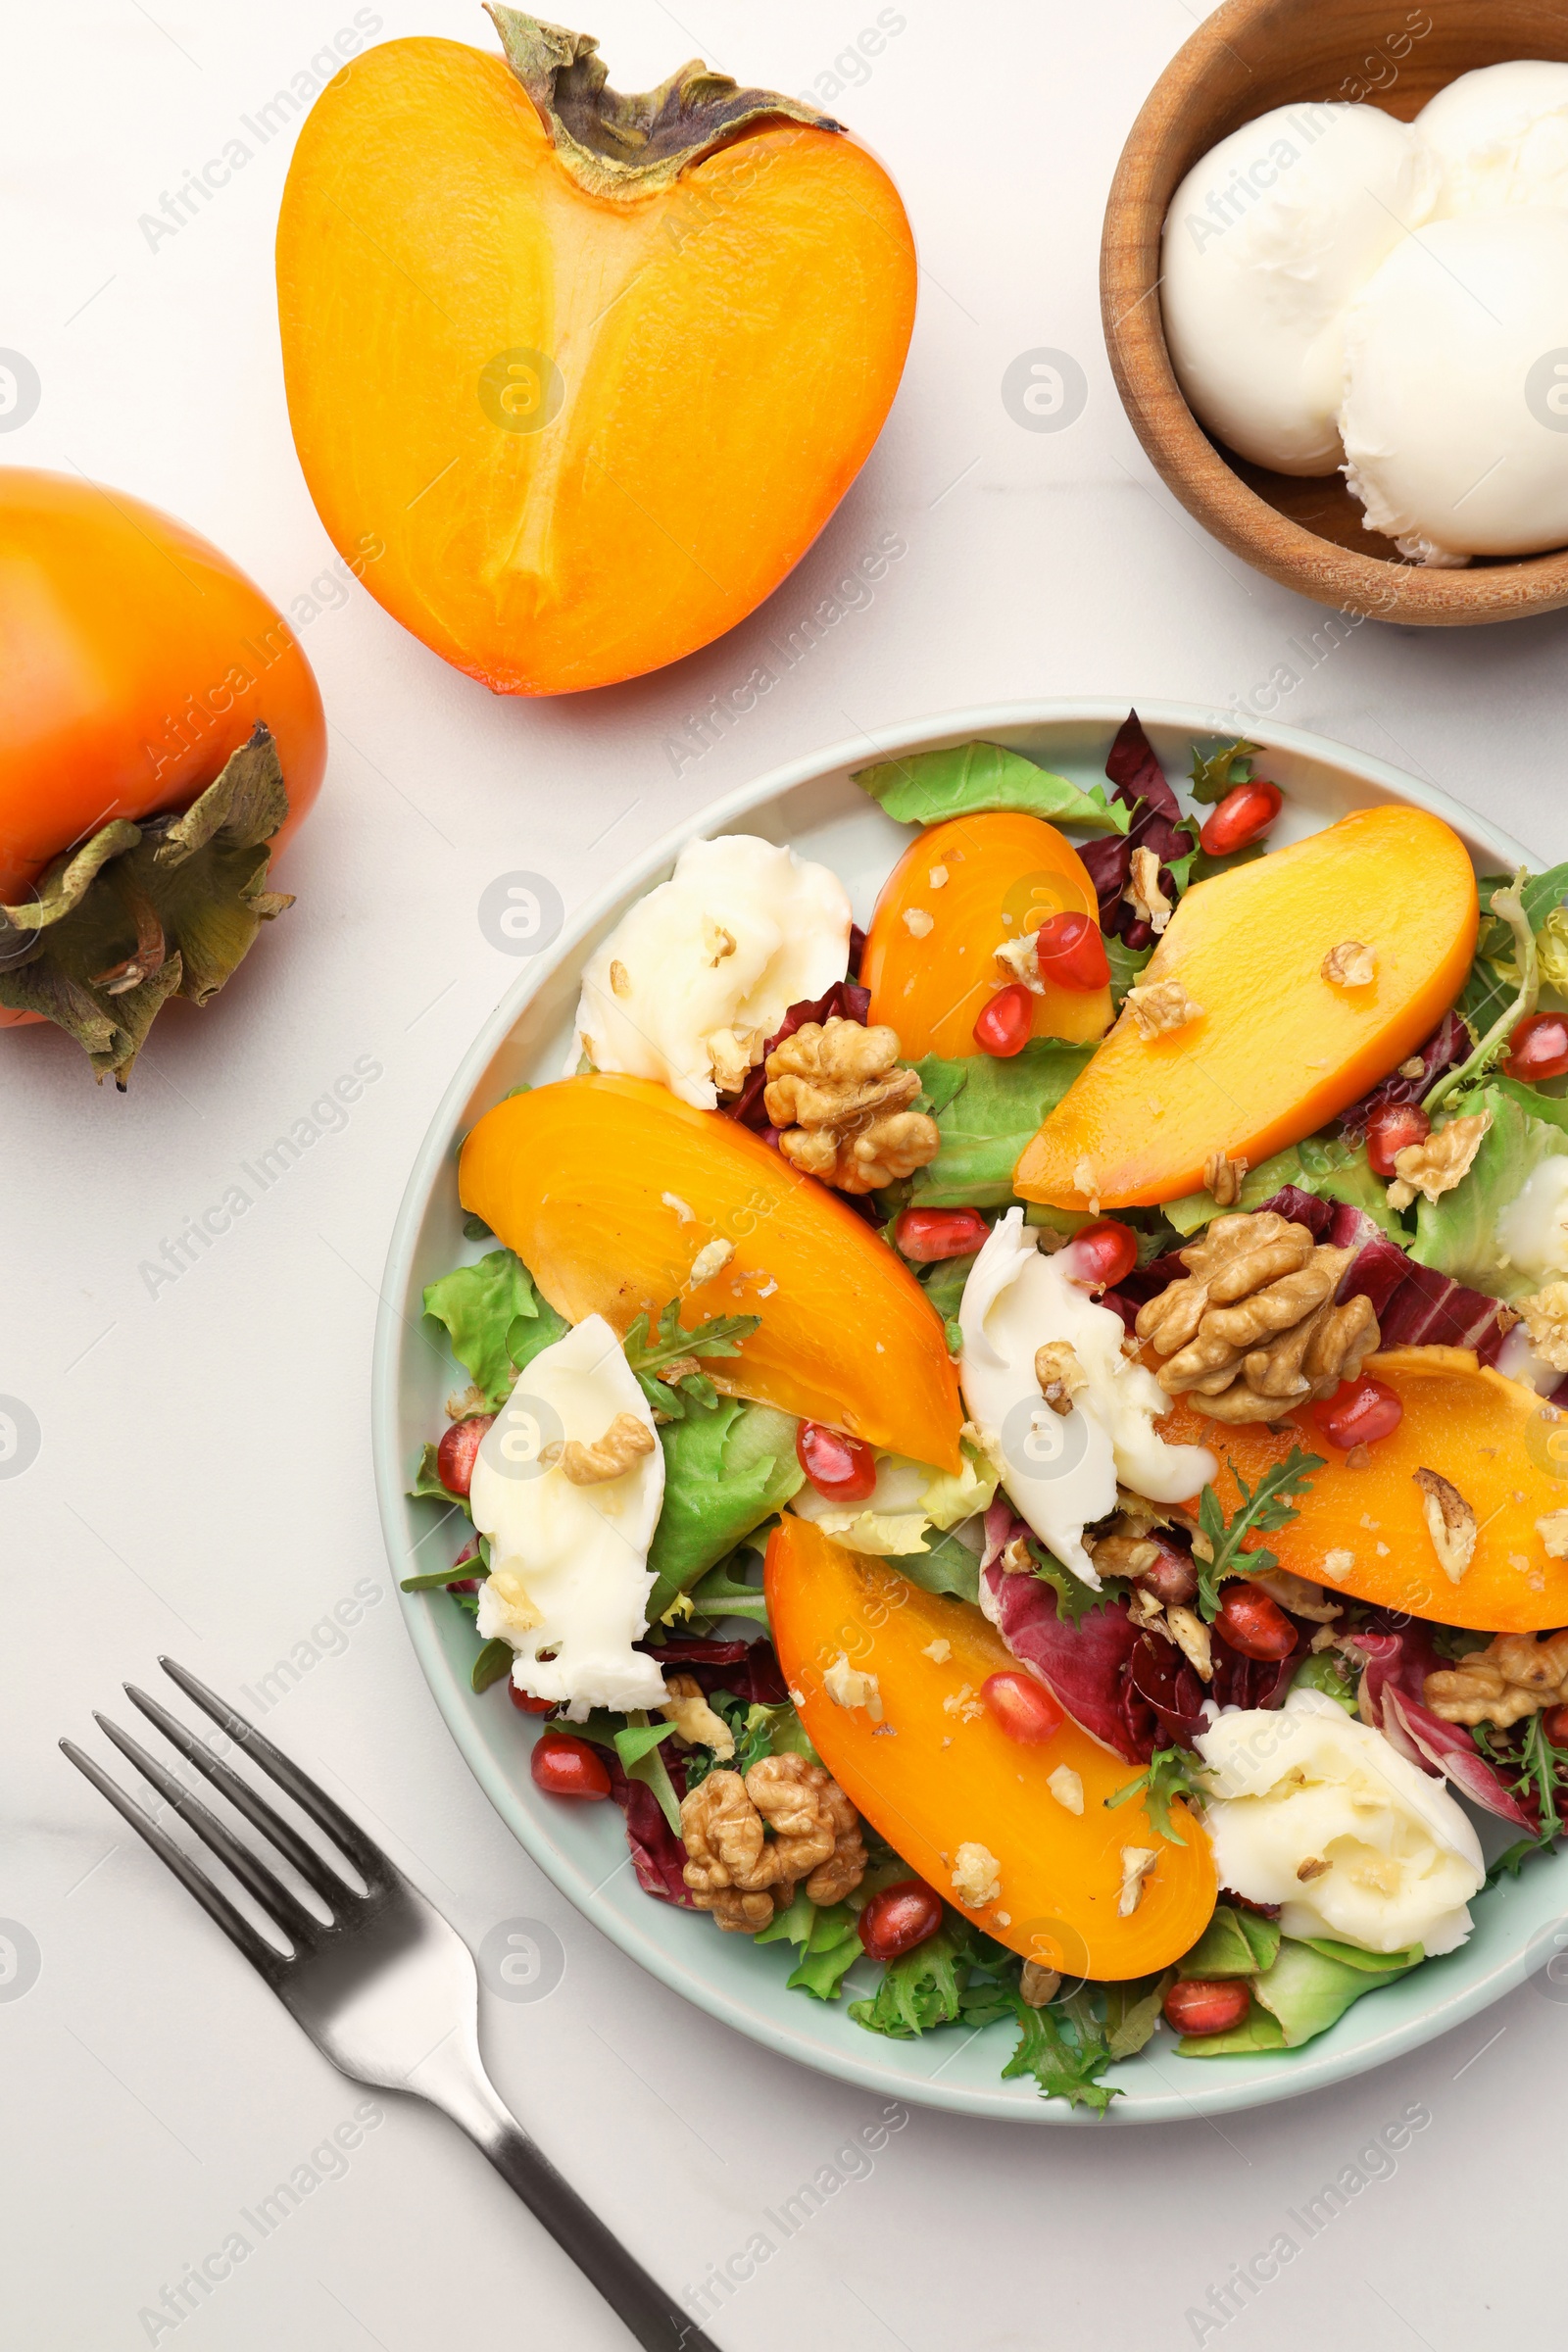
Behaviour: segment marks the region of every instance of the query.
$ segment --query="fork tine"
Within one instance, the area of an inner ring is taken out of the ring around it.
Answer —
[[[74,1741],[63,1738],[59,1743],[62,1751],[139,1835],[270,1984],[275,1985],[287,1963],[188,1858]]]
[[[328,1794],[257,1729],[173,1659],[161,1654],[159,1664],[193,1702],[203,1709],[343,1850],[371,1886],[397,1882],[402,1877],[388,1856]]]
[[[282,1928],[297,1951],[319,1938],[325,1924],[313,1916],[264,1863],[257,1858],[203,1802],[181,1785],[163,1764],[102,1713],[95,1711],[94,1719],[106,1736],[232,1873],[262,1908]]]
[[[177,1749],[284,1857],[319,1897],[340,1913],[345,1903],[359,1899],[346,1880],[225,1762],[214,1756],[186,1726],[137,1687],[125,1684],[126,1695]]]

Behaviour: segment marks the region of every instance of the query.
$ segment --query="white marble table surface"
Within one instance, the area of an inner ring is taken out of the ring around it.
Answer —
[[[1099,335],[1095,267],[1102,206],[1120,143],[1147,88],[1201,13],[1177,1],[899,0],[900,28],[868,66],[852,60],[875,0],[596,0],[592,18],[620,87],[645,87],[696,50],[744,78],[793,91],[859,77],[835,103],[897,174],[925,270],[912,353],[893,416],[865,471],[798,573],[732,637],[652,680],[555,704],[493,701],[330,577],[331,551],[295,463],[282,399],[270,253],[291,131],[279,132],[179,233],[151,243],[139,221],[355,18],[348,0],[95,0],[48,10],[10,0],[0,90],[0,343],[33,362],[42,398],[0,461],[81,470],[173,510],[229,551],[298,619],[333,726],[327,785],[281,876],[300,901],[212,1010],[167,1014],[124,1098],[94,1088],[71,1046],[42,1030],[0,1035],[6,1106],[0,1387],[37,1414],[42,1449],[25,1475],[0,1483],[0,1909],[28,1964],[0,1984],[0,2308],[17,2352],[120,2352],[150,2342],[240,2352],[626,2340],[597,2298],[441,2118],[388,2099],[346,2155],[331,2140],[364,2095],[336,2075],[57,1752],[168,1648],[231,1691],[292,1656],[310,1661],[268,1726],[345,1794],[474,1943],[509,1918],[548,1922],[566,1959],[548,2000],[486,2003],[481,2031],[498,2082],[560,2163],[678,2290],[726,2261],[879,2107],[740,2040],[645,1978],[565,1904],[501,1827],[442,1730],[389,1596],[368,1463],[368,1351],[381,1263],[407,1168],[456,1058],[517,968],[481,935],[476,903],[498,873],[543,871],[570,908],[647,842],[753,774],[857,730],[988,699],[1084,694],[1233,705],[1283,666],[1278,715],[1408,766],[1557,858],[1568,854],[1562,725],[1567,615],[1467,633],[1361,627],[1327,651],[1319,612],[1246,571],[1172,505],[1121,415]],[[916,2111],[727,2302],[713,2331],[733,2351],[1064,2347],[1155,2352],[1199,2342],[1396,2352],[1504,2344],[1560,2314],[1561,2096],[1568,2015],[1537,1982],[1446,2039],[1339,2090],[1240,2117],[1133,2133],[1004,2130]],[[383,1075],[225,1238],[152,1296],[143,1265],[363,1055]],[[908,551],[757,708],[701,740],[692,724],[886,532]],[[1002,398],[1008,363],[1044,346],[1078,358],[1089,399],[1070,430],[1021,430]],[[1412,2108],[1427,2118],[1313,2235],[1294,2214]],[[489,43],[476,0],[379,0],[359,22]],[[311,2187],[265,2237],[238,2218],[303,2165]],[[1294,2256],[1245,2297],[1209,2294],[1284,2233]],[[205,2297],[177,2281],[239,2230],[252,2246]],[[333,1604],[374,1595],[339,1638]]]

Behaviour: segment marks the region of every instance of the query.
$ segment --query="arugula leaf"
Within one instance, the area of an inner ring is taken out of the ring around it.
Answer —
[[[476,1693],[481,1692],[510,1673],[514,1653],[510,1644],[499,1639],[493,1639],[485,1643],[474,1659],[470,1680],[472,1689]]]
[[[1252,763],[1262,747],[1243,739],[1215,751],[1205,758],[1194,747],[1191,774],[1191,797],[1201,804],[1211,805],[1219,803],[1232,788],[1252,780]]]
[[[465,1582],[482,1574],[481,1563],[475,1558],[470,1558],[444,1569],[428,1573],[416,1575],[400,1581],[399,1591],[408,1592],[442,1589],[459,1582]]]
[[[688,1356],[728,1357],[738,1354],[741,1343],[760,1326],[757,1315],[718,1316],[686,1331],[680,1324],[680,1299],[668,1301],[652,1330],[646,1309],[633,1321],[623,1343],[627,1361],[653,1409],[677,1420],[684,1416],[689,1402],[700,1407],[713,1405],[718,1395],[711,1382],[700,1371],[685,1374],[677,1383],[667,1383],[655,1377],[660,1369]]]
[[[957,815],[1017,808],[1054,822],[1112,834],[1126,834],[1131,812],[1119,803],[1110,802],[1098,784],[1086,792],[1018,754],[997,745],[976,742],[944,750],[914,754],[858,770],[853,777],[896,821],[931,825]]]
[[[1188,1841],[1179,1834],[1172,1820],[1171,1805],[1176,1798],[1194,1799],[1203,1794],[1202,1781],[1194,1775],[1201,1771],[1184,1749],[1173,1747],[1155,1750],[1144,1772],[1102,1801],[1106,1809],[1113,1809],[1142,1796],[1152,1828],[1167,1841],[1184,1847]]]
[[[1002,2073],[1004,2081],[1032,2073],[1045,2096],[1065,2098],[1070,2105],[1083,2104],[1102,2116],[1119,2090],[1099,2081],[1112,2061],[1112,2049],[1103,2026],[1094,2016],[1092,1991],[1086,1987],[1036,2010],[1017,1993],[1011,1998],[1021,2029],[1018,2044]]]
[[[662,1619],[679,1593],[690,1589],[799,1491],[805,1480],[796,1452],[797,1421],[772,1407],[715,1396],[711,1406],[693,1405],[682,1417],[658,1431],[666,1465],[663,1502],[648,1557],[657,1578],[647,1604],[650,1623]]]
[[[1512,1761],[1522,1767],[1512,1784],[1513,1793],[1527,1800],[1534,1798],[1541,1823],[1536,1837],[1517,1840],[1500,1854],[1489,1870],[1485,1884],[1490,1888],[1504,1875],[1516,1879],[1525,1860],[1533,1853],[1548,1851],[1564,1828],[1563,1796],[1558,1785],[1558,1772],[1568,1764],[1568,1748],[1556,1747],[1546,1736],[1544,1714],[1537,1713],[1526,1721],[1522,1748],[1507,1756],[1499,1756],[1478,1726],[1477,1740],[1489,1761],[1500,1766]]]
[[[1264,1572],[1279,1565],[1275,1556],[1264,1547],[1243,1554],[1242,1542],[1248,1534],[1278,1532],[1298,1516],[1290,1495],[1325,1464],[1323,1459],[1295,1446],[1286,1459],[1267,1470],[1250,1491],[1230,1463],[1243,1503],[1228,1523],[1213,1486],[1204,1486],[1200,1501],[1200,1525],[1210,1548],[1210,1558],[1202,1560],[1195,1544],[1194,1556],[1199,1572],[1198,1607],[1205,1622],[1213,1623],[1219,1608],[1218,1585],[1225,1577]]]
[[[651,1723],[640,1710],[641,1719],[629,1718],[627,1724],[613,1734],[613,1742],[623,1767],[627,1772],[664,1740],[672,1736],[676,1728],[673,1722]]]
[[[1108,1984],[1104,1987],[1105,2027],[1111,2060],[1117,2061],[1133,2056],[1144,2047],[1152,2034],[1159,2020],[1164,1997],[1176,1974],[1173,1967],[1152,1976]]]
[[[474,1264],[461,1266],[424,1289],[422,1312],[447,1326],[453,1351],[483,1396],[485,1410],[498,1410],[514,1386],[514,1361],[508,1346],[511,1329],[516,1321],[533,1322],[539,1317],[540,1305],[530,1275],[513,1251],[503,1249],[490,1252]]]
[[[925,1552],[899,1555],[891,1564],[921,1589],[932,1593],[952,1595],[971,1603],[979,1602],[979,1555],[951,1531],[936,1536],[935,1531]]]
[[[978,1054],[954,1063],[932,1055],[913,1065],[928,1096],[935,1102],[948,1090],[936,1119],[941,1144],[936,1159],[916,1174],[909,1193],[912,1205],[998,1207],[1012,1201],[1012,1170],[1020,1154],[1095,1052],[1096,1046],[1042,1038],[1030,1040],[1018,1054],[1004,1059]],[[950,1086],[956,1068],[959,1083]]]

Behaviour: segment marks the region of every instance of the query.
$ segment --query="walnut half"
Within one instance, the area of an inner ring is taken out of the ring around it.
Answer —
[[[1568,1694],[1568,1632],[1557,1632],[1541,1642],[1532,1634],[1499,1635],[1483,1650],[1470,1654],[1454,1667],[1428,1674],[1424,1687],[1425,1703],[1445,1721],[1472,1726],[1483,1721],[1503,1729],[1534,1713],[1563,1703]]]
[[[623,1475],[637,1459],[652,1452],[657,1441],[651,1428],[634,1414],[623,1410],[615,1415],[597,1444],[586,1445],[574,1439],[565,1443],[561,1455],[561,1467],[566,1479],[577,1487],[604,1483]]]
[[[906,1178],[935,1158],[941,1140],[934,1120],[907,1107],[921,1092],[917,1072],[900,1066],[898,1033],[886,1024],[870,1027],[833,1015],[825,1024],[808,1023],[767,1055],[764,1104],[769,1122],[779,1131],[778,1149],[795,1167],[844,1191],[862,1194]]]
[[[1201,1240],[1179,1252],[1189,1273],[1140,1309],[1136,1332],[1168,1359],[1158,1370],[1159,1385],[1170,1395],[1190,1394],[1200,1411],[1229,1424],[1279,1419],[1298,1403],[1330,1396],[1343,1379],[1354,1379],[1381,1340],[1375,1312],[1364,1297],[1336,1305],[1333,1295],[1354,1252],[1316,1245],[1309,1230],[1271,1211],[1215,1218]]]
[[[745,1776],[728,1770],[712,1771],[681,1800],[681,1834],[687,1856],[683,1876],[696,1908],[710,1911],[722,1930],[755,1934],[792,1901],[797,1882],[804,1878],[809,1900],[824,1906],[841,1900],[861,1882],[866,1857],[858,1815],[842,1789],[821,1767],[795,1753],[760,1759]]]

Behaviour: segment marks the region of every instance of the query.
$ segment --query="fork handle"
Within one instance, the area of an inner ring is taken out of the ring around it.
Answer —
[[[439,2082],[420,2081],[418,2089],[463,2128],[528,2209],[612,2307],[644,2352],[719,2352],[711,2339],[638,2262],[520,2127],[494,2088],[481,2065],[445,2069]]]

